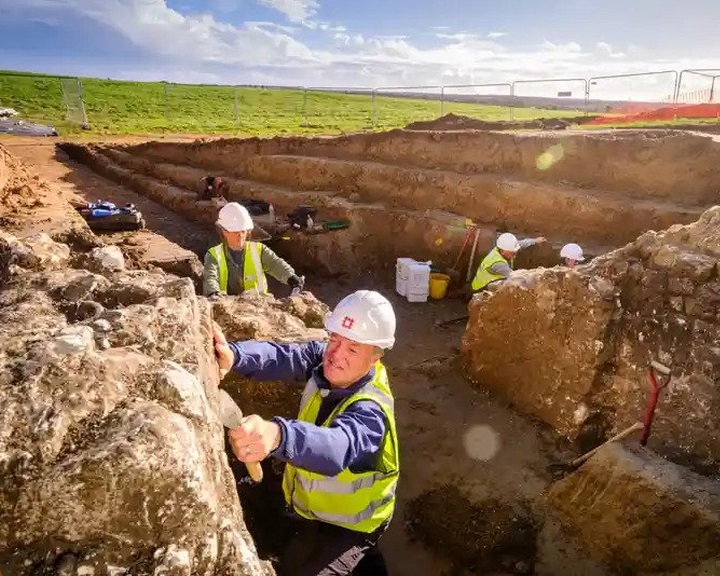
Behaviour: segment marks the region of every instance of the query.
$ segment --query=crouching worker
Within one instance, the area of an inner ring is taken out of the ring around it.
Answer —
[[[286,463],[283,480],[283,491],[294,535],[282,558],[279,574],[284,576],[349,575],[360,565],[356,574],[372,565],[374,574],[386,573],[377,543],[389,524],[394,512],[396,487],[399,475],[398,444],[394,412],[394,402],[386,370],[381,361],[383,351],[394,346],[396,319],[391,303],[377,292],[362,290],[345,297],[327,317],[325,326],[330,335],[329,343],[317,342],[283,344],[255,341],[227,343],[218,326],[214,326],[215,346],[222,377],[229,369],[248,378],[263,381],[306,382],[297,419],[276,417],[266,421],[256,414],[245,417],[241,426],[229,433],[233,452],[241,462],[258,462],[270,456]]]
[[[489,284],[506,279],[512,273],[514,266],[514,260],[518,251],[531,246],[542,243],[547,240],[543,237],[528,239],[518,240],[515,235],[508,233],[503,233],[497,238],[496,245],[482,261],[478,268],[471,285],[473,291],[478,291],[486,288]]]
[[[209,249],[204,257],[203,286],[203,295],[211,297],[217,295],[237,295],[246,291],[254,291],[262,294],[269,292],[266,273],[283,283],[295,288],[302,288],[303,281],[296,275],[293,268],[264,244],[247,240],[248,233],[255,227],[247,209],[239,203],[231,202],[220,208],[216,225],[222,239],[221,243]]]
[[[578,244],[570,243],[563,246],[560,252],[560,256],[563,260],[565,266],[572,268],[574,268],[581,262],[585,260],[582,248]]]

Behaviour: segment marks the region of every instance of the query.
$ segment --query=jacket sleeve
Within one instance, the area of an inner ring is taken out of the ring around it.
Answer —
[[[289,382],[303,382],[308,379],[313,368],[321,362],[325,347],[324,343],[316,341],[301,343],[278,344],[273,342],[259,341],[243,341],[229,344],[234,356],[233,371],[247,378],[260,381],[272,381],[277,380]]]
[[[270,248],[263,244],[262,243],[261,262],[264,270],[268,274],[284,284],[287,284],[288,279],[295,274],[294,269],[284,260],[275,254]]]
[[[355,472],[369,471],[374,469],[387,427],[385,415],[381,408],[373,401],[361,400],[353,403],[333,421],[329,427],[322,427],[305,422],[277,417],[272,419],[281,427],[282,437],[279,447],[271,454],[276,458],[303,469],[327,476],[335,476],[348,467]]]
[[[512,273],[512,268],[505,262],[497,262],[490,266],[489,271],[493,274],[500,275],[506,278]]]
[[[221,293],[219,282],[219,267],[216,260],[211,256],[210,251],[207,251],[204,258],[203,283],[203,295],[208,296],[217,293]]]
[[[520,249],[522,249],[530,247],[537,244],[536,240],[532,238],[527,238],[529,239],[523,239],[519,240]]]

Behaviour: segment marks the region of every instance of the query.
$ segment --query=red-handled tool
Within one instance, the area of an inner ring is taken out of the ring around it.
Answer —
[[[648,372],[648,379],[651,389],[651,393],[647,405],[643,421],[644,429],[642,437],[640,441],[641,445],[645,446],[650,436],[651,428],[659,397],[660,391],[668,386],[670,380],[669,376],[671,371],[668,367],[654,360],[650,364]],[[660,379],[656,374],[661,374]]]

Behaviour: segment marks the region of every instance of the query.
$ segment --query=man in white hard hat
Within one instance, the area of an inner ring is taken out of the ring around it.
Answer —
[[[585,260],[582,248],[577,243],[568,243],[561,248],[560,256],[563,260],[565,265],[571,268],[575,268],[579,263]]]
[[[264,244],[247,240],[247,236],[254,226],[251,216],[244,206],[236,202],[230,202],[220,209],[216,225],[222,239],[221,243],[209,249],[204,257],[203,294],[212,297],[218,295],[236,295],[246,291],[253,291],[264,294],[268,292],[266,273],[283,283],[295,288],[302,288],[303,282],[295,273],[293,268]]]
[[[480,264],[471,285],[474,292],[486,288],[489,284],[506,279],[511,273],[513,269],[515,256],[519,250],[538,244],[545,242],[545,238],[541,237],[519,240],[512,233],[503,233],[497,238],[495,247],[490,251]]]
[[[227,343],[218,326],[214,326],[215,347],[222,377],[229,369],[247,378],[263,381],[305,382],[298,417],[294,419],[274,417],[268,421],[255,414],[245,417],[241,426],[229,433],[233,452],[242,462],[258,462],[270,456],[286,463],[283,481],[283,492],[296,532],[285,552],[278,574],[300,576],[351,574],[362,559],[364,566],[374,561],[383,569],[382,556],[375,546],[391,520],[395,506],[395,494],[399,473],[398,447],[393,398],[386,370],[381,361],[384,351],[392,347],[395,340],[396,319],[391,303],[376,291],[360,290],[345,297],[326,318],[325,327],[330,335],[329,341],[287,344],[255,341]]]

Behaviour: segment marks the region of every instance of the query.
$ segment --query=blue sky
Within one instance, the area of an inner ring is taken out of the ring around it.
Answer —
[[[325,86],[399,86],[501,82],[530,78],[579,77],[684,68],[720,68],[720,40],[716,25],[720,20],[720,0],[703,0],[365,0],[359,3],[348,0],[0,0],[0,68],[113,78],[191,82]],[[601,95],[627,97],[629,92],[660,97],[671,90],[672,77],[660,75],[629,81],[607,81],[596,86]],[[527,86],[533,93],[578,88],[571,85]]]

